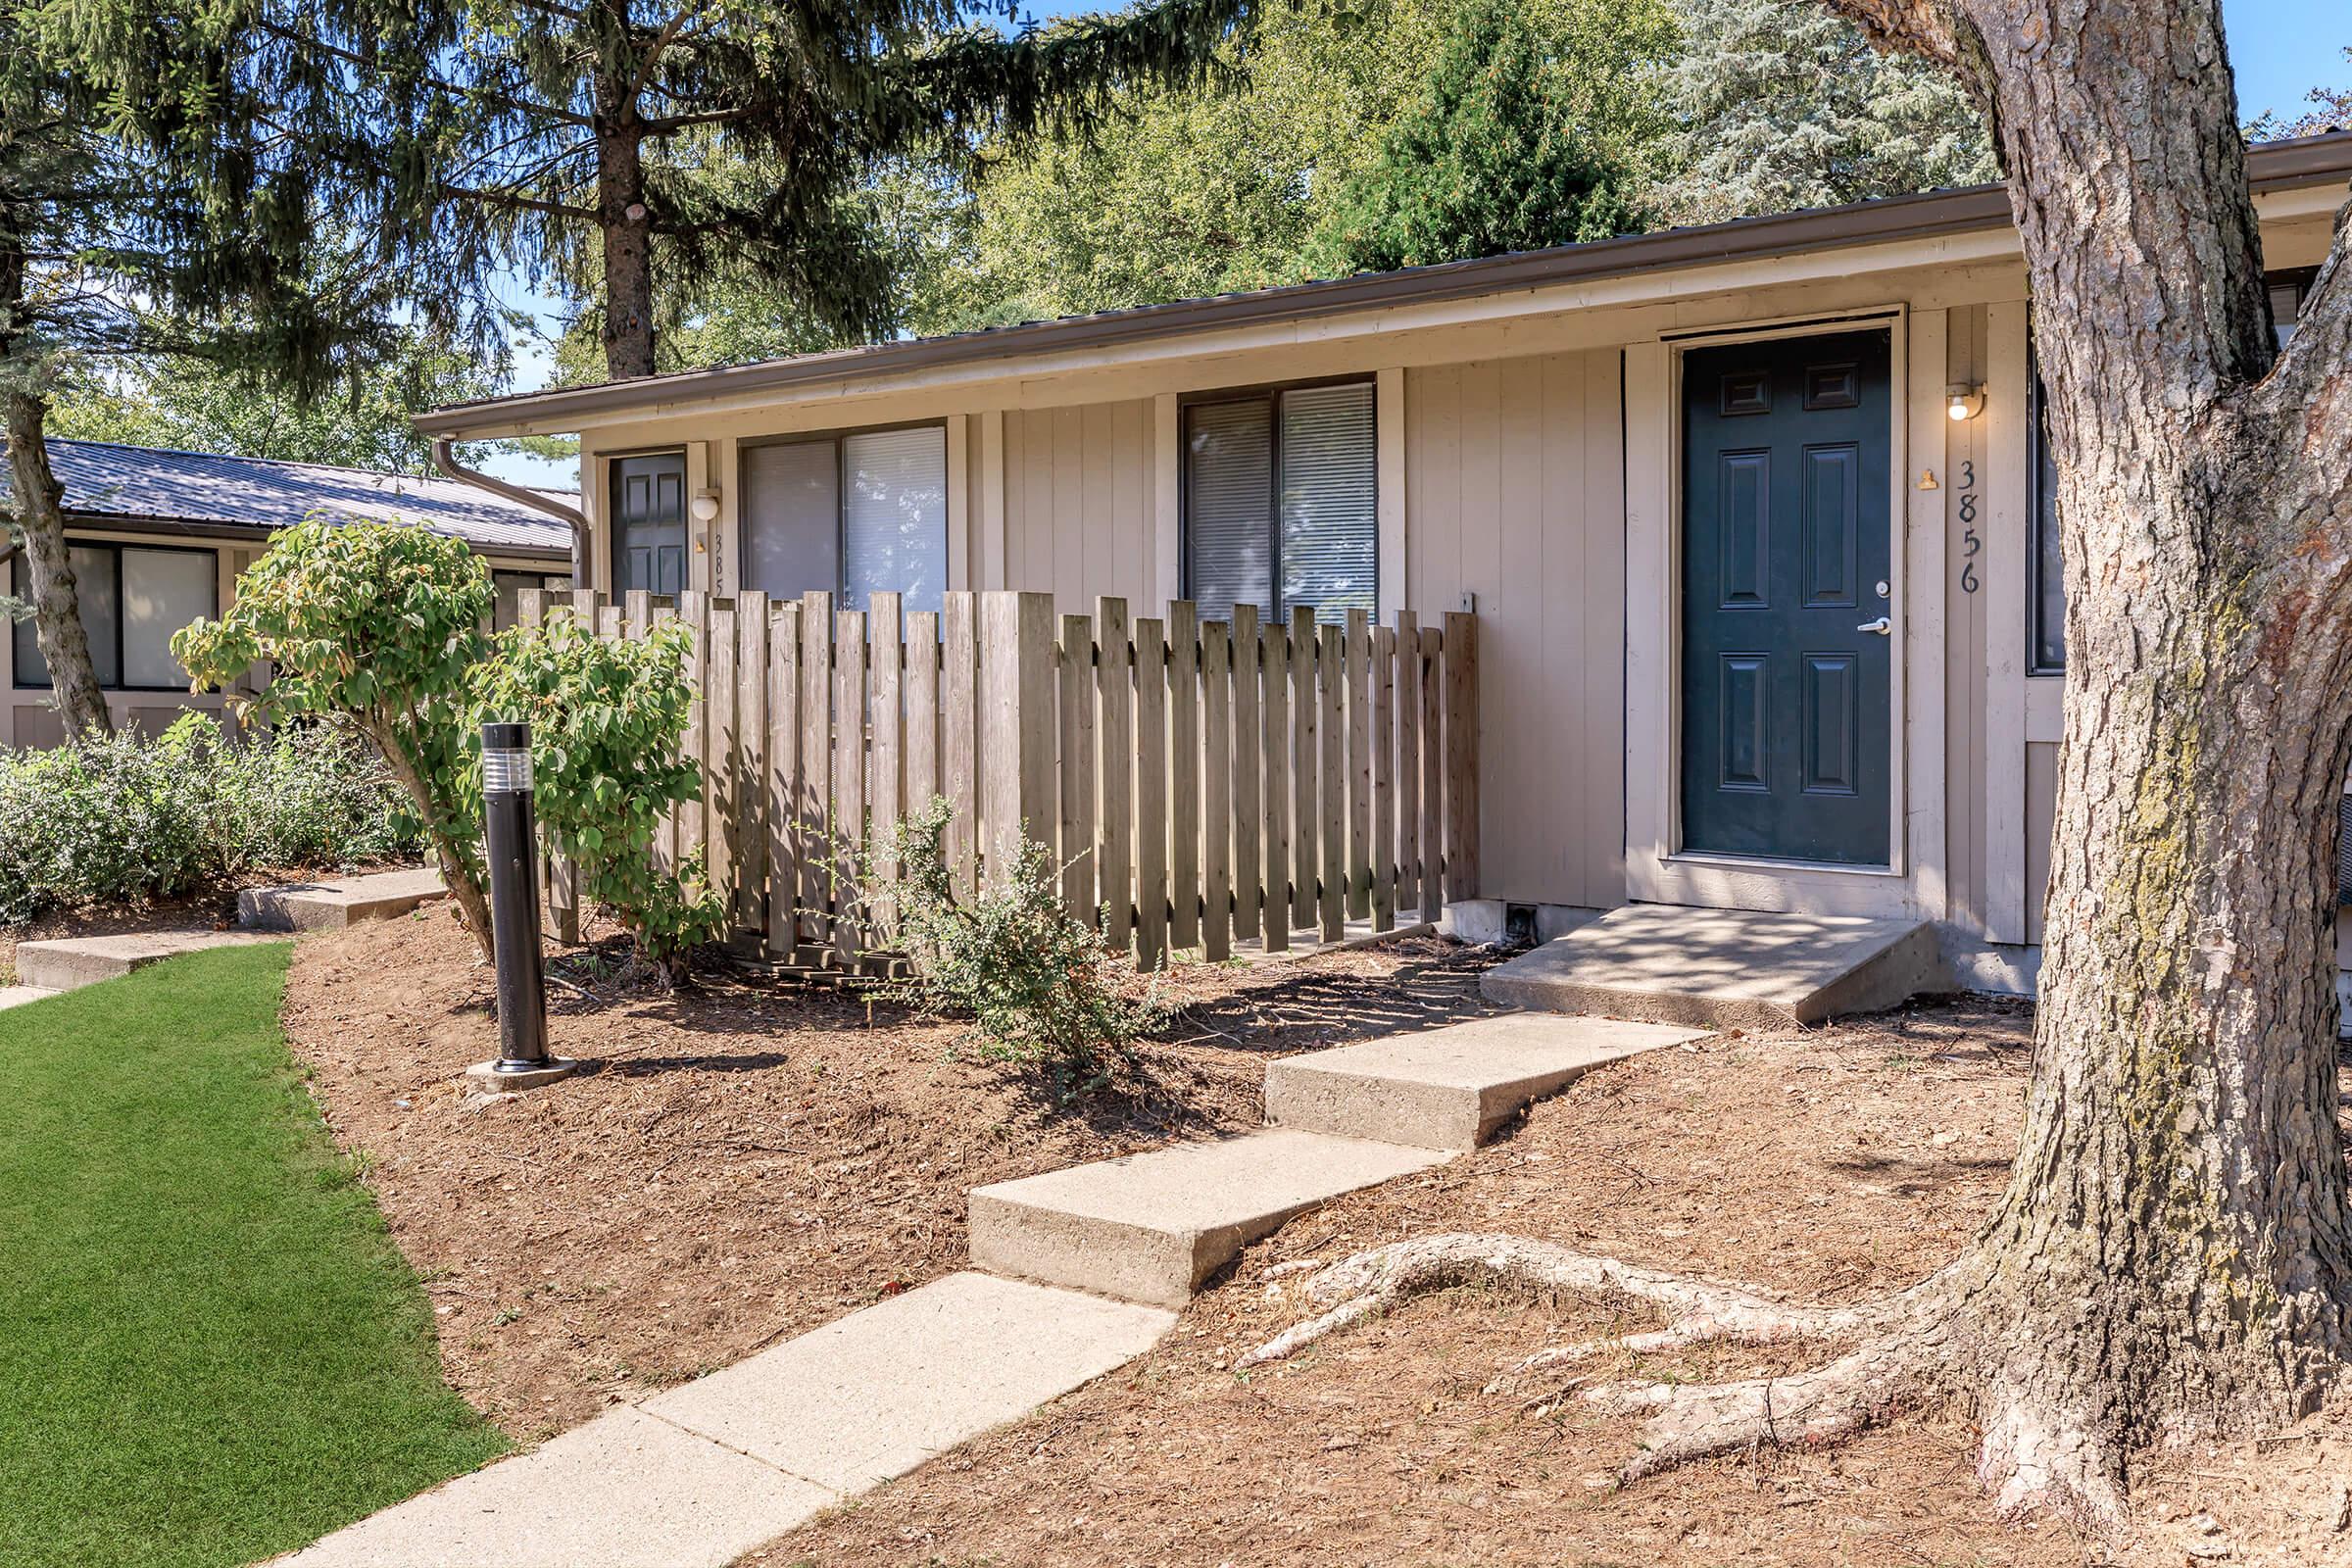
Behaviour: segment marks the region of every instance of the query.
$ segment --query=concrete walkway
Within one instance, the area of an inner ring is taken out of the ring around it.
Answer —
[[[1175,1322],[1175,1313],[966,1272],[950,1276],[647,1400],[618,1407],[526,1454],[483,1468],[338,1533],[280,1563],[303,1568],[716,1568],[833,1505],[1113,1369],[1152,1346]]]
[[[242,890],[238,897],[240,930],[220,931],[206,927],[179,927],[98,936],[32,941],[17,946],[18,984],[0,989],[0,1010],[124,975],[163,959],[215,947],[279,939],[277,934],[333,929],[367,921],[394,918],[447,894],[437,870],[403,869],[323,881]]]
[[[1520,1108],[1608,1060],[1703,1037],[1705,1030],[1567,1016],[1515,1014],[1281,1060],[1268,1074],[1268,1128],[984,1187],[971,1194],[971,1250],[980,1271],[951,1275],[690,1383],[616,1408],[536,1449],[453,1481],[278,1560],[286,1568],[718,1568],[818,1513],[1110,1371],[1149,1348],[1175,1324],[1177,1308],[1248,1246],[1294,1216],[1345,1193],[1428,1169],[1494,1135]]]

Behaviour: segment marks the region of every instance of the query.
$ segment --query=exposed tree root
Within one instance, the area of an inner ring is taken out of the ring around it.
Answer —
[[[1879,1421],[1900,1405],[1949,1389],[1955,1294],[1948,1275],[1876,1301],[1847,1306],[1812,1307],[1789,1303],[1753,1287],[1704,1280],[1505,1235],[1452,1234],[1396,1243],[1336,1262],[1302,1283],[1304,1297],[1325,1309],[1241,1358],[1240,1368],[1280,1360],[1352,1324],[1420,1295],[1484,1280],[1538,1290],[1627,1298],[1664,1307],[1670,1319],[1662,1329],[1548,1349],[1522,1363],[1521,1371],[1555,1366],[1613,1348],[1648,1353],[1711,1343],[1762,1345],[1800,1339],[1857,1339],[1861,1342],[1815,1371],[1704,1386],[1647,1383],[1614,1384],[1586,1391],[1581,1396],[1605,1409],[1646,1417],[1636,1455],[1622,1469],[1629,1482],[1693,1459],[1764,1446],[1838,1441]]]
[[[1485,1279],[1541,1291],[1621,1296],[1664,1306],[1673,1316],[1665,1329],[1616,1340],[1553,1348],[1529,1359],[1525,1370],[1576,1360],[1607,1348],[1654,1351],[1719,1341],[1753,1344],[1866,1333],[1903,1316],[1903,1298],[1844,1308],[1791,1305],[1752,1287],[1702,1280],[1506,1235],[1465,1233],[1416,1239],[1379,1248],[1329,1265],[1303,1285],[1306,1298],[1327,1310],[1244,1356],[1240,1368],[1279,1360],[1365,1317],[1419,1295]]]

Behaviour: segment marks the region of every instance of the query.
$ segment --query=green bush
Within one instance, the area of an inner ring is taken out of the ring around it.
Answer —
[[[480,852],[480,799],[467,780],[478,763],[467,687],[469,673],[486,655],[495,596],[489,569],[462,541],[419,528],[378,524],[337,524],[315,518],[273,535],[269,551],[241,575],[234,602],[218,621],[199,620],[173,635],[172,652],[202,689],[230,687],[256,661],[270,661],[272,678],[260,694],[230,699],[235,710],[270,720],[334,715],[369,738],[402,786],[466,922],[487,957],[491,927]]]
[[[0,751],[0,924],[21,924],[51,910],[191,895],[259,868],[324,869],[417,854],[421,841],[405,819],[403,796],[372,748],[344,725],[313,722],[232,742],[210,716],[191,712],[154,739],[133,732],[78,739],[51,751]]]
[[[584,900],[609,910],[631,935],[641,958],[676,973],[690,949],[724,935],[728,911],[723,897],[708,885],[699,854],[670,871],[656,865],[653,841],[665,809],[700,798],[701,772],[683,754],[694,692],[684,670],[689,634],[681,626],[657,627],[645,640],[608,641],[584,634],[567,610],[558,609],[541,628],[515,626],[495,639],[494,657],[473,672],[473,695],[482,717],[530,722],[538,820],[559,850],[579,865]]]
[[[1061,904],[1057,866],[1050,848],[1026,840],[1008,884],[966,899],[959,894],[943,843],[951,803],[938,799],[901,824],[893,842],[869,846],[857,859],[855,880],[868,889],[884,885],[887,859],[895,858],[901,879],[890,893],[894,946],[905,955],[903,973],[882,988],[883,995],[928,1012],[973,1018],[988,1056],[1042,1064],[1075,1093],[1104,1085],[1135,1040],[1157,1026],[1166,1014],[1155,994],[1121,964],[1091,922],[1073,916]]]

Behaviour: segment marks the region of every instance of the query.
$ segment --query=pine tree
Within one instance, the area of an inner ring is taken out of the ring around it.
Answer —
[[[421,102],[440,138],[422,175],[451,276],[472,279],[516,262],[537,281],[573,284],[598,323],[609,377],[644,376],[659,368],[658,324],[695,317],[710,280],[755,281],[797,319],[796,332],[843,341],[885,335],[896,326],[894,255],[872,209],[873,184],[896,167],[960,161],[983,136],[1081,131],[1100,122],[1122,83],[1195,86],[1213,69],[1215,49],[1251,22],[1255,0],[1170,0],[1006,34],[952,0],[858,0],[819,9],[756,0],[724,7],[618,0],[474,0],[413,21],[399,0],[383,0],[375,16],[357,20],[336,45],[339,58],[395,102]],[[390,72],[380,65],[389,40],[413,50]],[[993,15],[1011,19],[1014,0],[1001,0]]]
[[[1643,216],[1633,198],[1626,124],[1597,122],[1585,102],[1575,57],[1539,32],[1511,0],[1474,0],[1465,6],[1417,104],[1390,129],[1378,161],[1341,192],[1309,247],[1309,268],[1321,273],[1385,270],[1609,237],[1640,228]]]
[[[1857,25],[1807,0],[1675,0],[1685,44],[1680,60],[1661,74],[1662,105],[1672,126],[1651,151],[1657,178],[1648,200],[1669,223],[1704,223],[1752,215],[1843,204],[1891,194],[1983,182],[1999,177],[1982,115],[1953,76],[1910,55],[1875,49]]]
[[[133,360],[195,362],[277,379],[298,395],[349,376],[386,348],[401,283],[413,274],[414,226],[394,220],[406,199],[397,157],[352,163],[354,146],[397,146],[402,124],[358,114],[347,74],[324,66],[298,29],[269,34],[237,7],[182,7],[177,0],[95,0],[77,9],[0,0],[0,404],[9,460],[8,526],[28,570],[30,607],[57,706],[70,731],[105,730],[110,723],[81,624],[57,483],[44,450],[49,400],[62,380]],[[430,318],[450,321],[450,304],[438,293],[420,302]]]

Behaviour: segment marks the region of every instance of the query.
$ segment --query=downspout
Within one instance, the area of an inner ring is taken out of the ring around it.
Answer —
[[[529,507],[567,522],[572,530],[573,580],[576,586],[587,559],[588,527],[582,512],[528,488],[463,466],[453,456],[454,438],[436,437],[431,440],[431,458],[436,468],[445,476]]]

